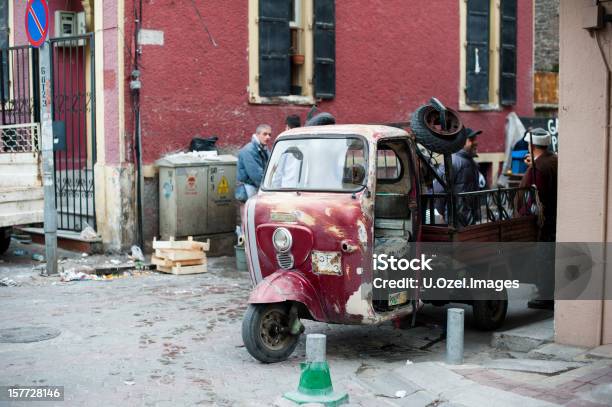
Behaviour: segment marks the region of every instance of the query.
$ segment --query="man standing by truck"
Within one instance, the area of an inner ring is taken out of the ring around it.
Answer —
[[[529,163],[530,165],[524,175],[520,185],[522,187],[536,186],[539,198],[543,208],[544,224],[541,231],[540,237],[540,241],[551,242],[556,242],[556,219],[557,197],[557,168],[558,164],[557,155],[548,150],[552,139],[550,133],[541,128],[537,128],[530,131],[525,135],[524,140],[530,144],[530,150],[532,157]]]
[[[554,243],[556,239],[557,180],[557,171],[558,163],[557,156],[548,149],[552,140],[550,133],[541,127],[528,131],[523,140],[529,143],[531,158],[528,162],[529,166],[521,182],[520,187],[528,187],[535,185],[542,208],[543,222],[538,241],[545,242],[552,242],[538,245],[538,249],[535,272],[537,273],[537,282],[539,298],[528,302],[529,308],[548,309],[554,309],[554,284],[555,250]]]
[[[465,192],[479,191],[479,174],[478,165],[474,159],[477,155],[478,140],[477,137],[482,131],[476,131],[470,128],[465,128],[466,140],[463,148],[456,153],[452,155],[452,165],[453,191],[455,194]],[[465,226],[476,223],[479,219],[478,200],[471,197],[463,197],[461,202],[457,202],[458,206],[458,211],[459,223]],[[434,193],[443,193],[445,192],[441,184],[436,180],[433,185]],[[443,179],[445,174],[445,169],[443,165],[439,167],[438,173]],[[436,209],[441,213],[446,213],[444,205],[436,205]]]
[[[237,167],[237,183],[235,195],[236,199],[245,203],[247,199],[256,194],[262,181],[264,171],[270,156],[270,152],[267,145],[271,138],[271,126],[267,124],[260,124],[257,128],[250,141],[239,151]]]

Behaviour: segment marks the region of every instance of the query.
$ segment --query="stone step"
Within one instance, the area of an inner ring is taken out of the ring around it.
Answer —
[[[551,318],[545,320],[536,322],[506,331],[493,333],[491,345],[500,350],[505,350],[517,352],[528,352],[545,344],[552,342],[554,337],[554,320]]]
[[[355,379],[373,396],[377,397],[378,405],[401,406],[421,406],[470,407],[490,406],[505,407],[515,406],[528,407],[536,407],[554,406],[554,404],[476,383],[451,370],[451,368],[462,368],[477,367],[472,365],[452,366],[436,362],[425,362],[412,364],[372,377]],[[401,394],[405,397],[397,397]]]

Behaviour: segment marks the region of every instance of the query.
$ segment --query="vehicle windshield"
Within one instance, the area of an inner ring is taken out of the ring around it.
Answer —
[[[344,137],[340,138],[321,138],[287,139],[278,141],[275,145],[265,177],[262,189],[269,190],[303,190],[352,191],[360,190],[365,184],[367,171],[367,160],[365,144],[362,139],[355,137]]]

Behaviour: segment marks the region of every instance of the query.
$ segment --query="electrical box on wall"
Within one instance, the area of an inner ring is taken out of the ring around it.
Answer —
[[[86,29],[85,12],[75,12],[71,11],[57,10],[55,13],[55,25],[54,38],[60,38],[71,37],[86,34]],[[77,45],[79,46],[85,45],[85,41],[81,39],[82,40],[78,40],[78,45],[75,41],[67,42],[63,46]]]
[[[56,38],[70,37],[76,35],[77,28],[76,21],[77,20],[75,12],[58,10],[55,13],[55,31],[54,33]]]

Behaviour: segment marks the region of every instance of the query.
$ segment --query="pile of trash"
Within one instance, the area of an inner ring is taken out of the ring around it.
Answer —
[[[15,281],[8,278],[9,277],[5,277],[1,279],[0,280],[0,286],[13,287],[20,286],[21,284]]]
[[[84,265],[79,266],[65,270],[63,268],[59,271],[60,281],[66,282],[71,281],[95,280],[99,280],[103,279],[95,274],[95,269],[92,267]]]

